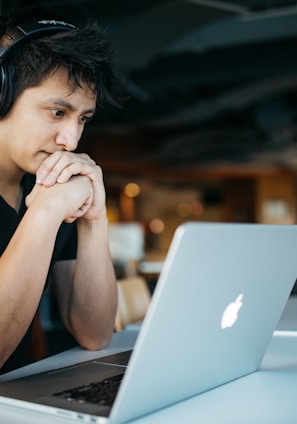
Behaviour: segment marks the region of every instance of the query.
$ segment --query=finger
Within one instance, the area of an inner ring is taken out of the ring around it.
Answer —
[[[64,168],[61,172],[57,179],[58,184],[59,183],[64,183],[68,181],[73,175],[83,175],[88,177],[91,181],[95,181],[96,177],[96,170],[94,166],[88,163],[76,162]]]
[[[68,217],[63,221],[67,223],[71,223],[73,222],[79,218],[83,217],[85,214],[89,209],[91,205],[89,204],[85,204],[73,214],[69,217]]]
[[[64,168],[68,165],[70,160],[67,156],[62,154],[62,152],[56,152],[51,155],[44,161],[36,172],[36,183],[45,185],[49,186],[55,183],[58,176]]]
[[[42,184],[48,187],[53,185],[57,182],[66,182],[70,179],[72,175],[76,175],[80,174],[85,175],[89,175],[95,163],[87,154],[77,154],[70,152],[56,152],[45,160],[39,169],[36,174],[37,182],[38,184]]]

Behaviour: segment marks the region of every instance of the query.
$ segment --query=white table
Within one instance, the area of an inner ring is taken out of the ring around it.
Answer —
[[[259,371],[247,376],[187,400],[135,421],[134,424],[172,424],[179,423],[196,424],[200,422],[204,424],[275,424],[297,424],[297,409],[295,405],[297,398],[297,299],[290,299],[277,330],[274,334]],[[115,334],[111,342],[107,348],[99,352],[90,352],[75,348],[38,362],[0,377],[0,382],[13,378],[27,375],[33,373],[64,366],[87,360],[133,347],[138,333],[135,328]],[[69,424],[70,420],[56,417],[51,417],[7,406],[1,406],[0,415],[0,422],[6,424]]]

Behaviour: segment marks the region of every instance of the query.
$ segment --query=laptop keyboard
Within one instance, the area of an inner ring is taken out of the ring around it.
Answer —
[[[69,401],[76,401],[82,403],[93,403],[99,405],[112,406],[117,393],[124,374],[121,374],[105,379],[99,382],[95,382],[66,390],[54,394],[54,396],[61,397]]]

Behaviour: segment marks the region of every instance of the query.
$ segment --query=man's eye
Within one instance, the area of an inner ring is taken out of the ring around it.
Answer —
[[[80,121],[84,124],[88,122],[92,119],[93,116],[90,116],[84,115],[80,117]]]
[[[56,109],[52,109],[51,111],[53,115],[57,117],[61,117],[64,116],[64,112],[62,110]]]

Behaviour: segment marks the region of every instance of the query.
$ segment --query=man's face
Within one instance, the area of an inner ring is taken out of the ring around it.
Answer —
[[[82,88],[78,87],[72,92],[70,88],[66,71],[60,70],[42,82],[39,86],[26,89],[16,101],[8,115],[0,121],[0,153],[6,155],[8,161],[23,171],[29,172],[34,174],[44,160],[55,151],[60,150],[74,151],[82,134],[85,123],[95,114],[96,102],[96,97],[87,85],[82,85]]]

